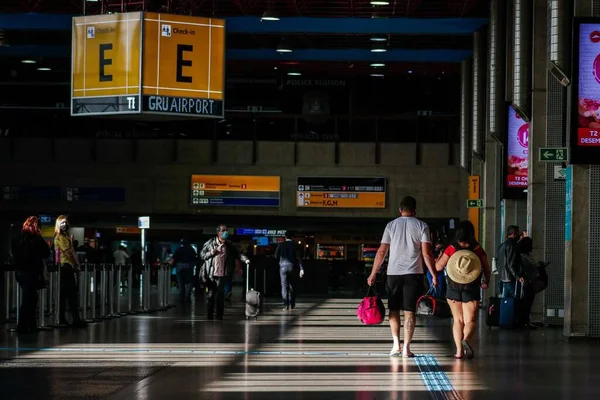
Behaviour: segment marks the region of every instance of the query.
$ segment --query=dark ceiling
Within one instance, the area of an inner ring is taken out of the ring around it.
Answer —
[[[0,0],[0,13],[39,13],[82,14],[84,3],[86,14],[143,10],[220,17],[243,16],[261,16],[267,10],[274,12],[280,17],[299,17],[426,18],[487,18],[489,5],[487,0],[390,0],[388,6],[372,6],[369,0],[280,0],[276,1],[260,0],[101,0],[97,1],[69,0]],[[283,39],[295,49],[370,49],[374,44],[369,34],[271,33],[227,33],[227,49],[276,49]],[[303,73],[340,76],[364,76],[374,71],[369,62],[345,61],[309,61],[295,62],[287,57],[288,61],[278,60],[227,61],[227,74],[272,75],[290,68]],[[389,50],[470,50],[472,45],[472,35],[458,34],[387,34],[384,45]],[[68,46],[71,40],[69,31],[19,30],[0,30],[0,46]],[[459,73],[459,65],[454,62],[423,63],[419,62],[386,62],[385,74],[455,75]],[[29,68],[29,79],[44,79],[51,76],[55,78],[68,80],[69,61],[63,56],[45,58],[38,63],[38,67],[43,63],[52,69],[52,73],[39,73],[34,69],[2,58],[0,69]],[[6,81],[5,75],[0,81]],[[18,80],[18,76],[11,77]]]
[[[486,17],[488,13],[488,0],[390,0],[388,5],[374,7],[369,0],[101,0],[97,1],[69,0],[1,0],[0,5],[0,12],[32,12],[81,14],[85,3],[87,14],[100,13],[107,11],[118,12],[144,10],[219,17],[252,15],[259,16],[268,8],[283,17],[297,16],[312,17],[379,17],[383,18],[398,17],[430,18],[449,17]]]

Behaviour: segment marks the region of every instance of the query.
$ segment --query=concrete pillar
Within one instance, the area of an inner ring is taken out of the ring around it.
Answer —
[[[501,142],[504,136],[505,122],[505,81],[506,65],[505,61],[506,51],[506,4],[504,0],[492,0],[490,4],[490,19],[488,33],[488,52],[487,63],[489,76],[487,80],[487,123],[485,139],[485,160],[483,176],[483,197],[485,206],[482,219],[483,245],[489,258],[495,257],[495,252],[502,239],[500,206],[503,183],[502,163],[503,152]]]
[[[567,199],[565,232],[564,293],[564,322],[563,333],[567,336],[600,336],[600,304],[597,300],[600,287],[600,198],[600,165],[572,165],[568,167],[565,198]],[[576,0],[574,11],[575,17],[600,17],[600,0]],[[577,135],[572,131],[571,124],[567,124],[570,135]],[[567,92],[571,96],[571,86]]]
[[[470,171],[471,154],[472,154],[470,144],[471,140],[471,126],[472,122],[471,118],[472,94],[472,73],[471,60],[469,59],[461,62],[461,94],[460,129],[460,144],[459,155],[460,167],[466,171]]]
[[[528,165],[527,221],[525,228],[533,240],[533,257],[537,260],[545,260],[545,240],[546,236],[545,221],[546,206],[539,206],[546,203],[546,163],[538,162],[538,148],[546,146],[547,85],[548,81],[547,64],[547,10],[548,4],[547,0],[534,0],[533,8],[533,65],[531,122],[529,126]],[[541,322],[543,318],[543,296],[537,296],[532,315],[533,321]]]
[[[571,224],[567,227],[570,232],[566,232],[564,282],[564,321],[563,332],[565,336],[586,336],[589,332],[588,314],[590,307],[588,302],[589,296],[589,280],[590,250],[590,225],[589,221],[590,213],[590,166],[568,166],[567,173],[567,183],[566,193],[570,198],[571,204],[568,208],[567,220],[571,220]],[[551,264],[548,268],[554,268]]]

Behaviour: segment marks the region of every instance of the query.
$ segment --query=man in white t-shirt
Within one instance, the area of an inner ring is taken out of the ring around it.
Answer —
[[[393,346],[390,356],[415,357],[410,350],[410,344],[414,333],[416,320],[415,314],[417,301],[424,291],[424,261],[433,278],[432,284],[437,287],[437,275],[435,269],[435,263],[428,225],[416,218],[416,201],[413,197],[407,196],[401,201],[400,210],[401,216],[388,224],[385,229],[381,243],[375,258],[372,270],[367,282],[371,287],[375,282],[376,276],[389,250],[390,254],[388,265],[386,288],[388,295],[389,318],[393,341]],[[400,310],[404,311],[404,346],[400,352]]]
[[[129,256],[125,250],[125,247],[121,245],[114,253],[113,256],[115,260],[115,264],[118,265],[125,265],[130,256]]]

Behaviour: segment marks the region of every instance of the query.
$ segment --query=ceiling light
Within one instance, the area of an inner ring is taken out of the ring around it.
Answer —
[[[383,63],[371,63],[370,66],[373,67],[385,67],[385,64]]]
[[[273,11],[272,10],[268,10],[264,12],[261,18],[261,21],[279,21],[280,19],[277,14]]]
[[[35,64],[36,62],[35,60],[25,59],[27,60],[22,60],[22,63],[25,64]]]
[[[288,72],[287,75],[290,76],[300,76],[303,75],[299,72]]]
[[[373,73],[369,75],[372,77],[384,77],[384,74],[378,73]]]
[[[282,39],[279,45],[276,50],[277,52],[282,53],[290,53],[293,51],[291,46],[290,46],[289,42],[284,39]]]
[[[389,5],[390,3],[389,1],[379,0],[371,0],[370,3],[373,6],[382,6]]]
[[[51,68],[45,67],[40,67],[36,69],[39,71],[51,71]]]
[[[414,72],[412,70],[408,70],[408,74],[412,74]]]
[[[385,47],[381,46],[376,46],[371,49],[371,52],[378,53],[386,52],[388,50]]]
[[[370,38],[370,40],[374,42],[383,42],[387,41],[387,38],[382,36],[375,36]]]

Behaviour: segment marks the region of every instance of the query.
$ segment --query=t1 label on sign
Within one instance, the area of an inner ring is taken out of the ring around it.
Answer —
[[[483,199],[470,199],[468,200],[467,201],[467,207],[470,208],[483,208],[484,203]]]
[[[539,148],[539,162],[566,162],[568,159],[568,148]]]

